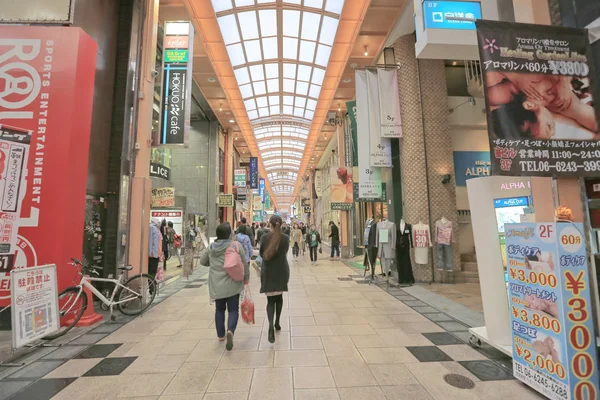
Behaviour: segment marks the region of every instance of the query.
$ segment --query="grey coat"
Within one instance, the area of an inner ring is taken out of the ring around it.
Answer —
[[[233,296],[242,292],[244,285],[243,281],[238,282],[231,279],[227,272],[223,269],[225,252],[232,242],[232,240],[218,240],[213,243],[208,250],[203,253],[200,260],[200,265],[209,266],[209,294],[212,299],[221,299]],[[249,264],[244,261],[244,281],[249,281]],[[238,243],[239,253],[243,261],[246,260],[245,251],[240,243]]]

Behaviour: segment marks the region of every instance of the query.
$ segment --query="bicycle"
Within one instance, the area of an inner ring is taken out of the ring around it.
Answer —
[[[113,314],[113,306],[117,306],[122,314],[132,316],[140,314],[152,304],[157,292],[158,284],[151,274],[141,274],[135,275],[123,282],[125,278],[125,271],[130,271],[134,268],[130,266],[117,267],[120,273],[117,279],[92,277],[90,274],[100,275],[97,271],[100,267],[87,268],[79,260],[72,258],[71,266],[81,266],[81,279],[78,285],[66,288],[58,296],[60,324],[61,329],[43,338],[47,340],[55,339],[65,334],[76,325],[86,310],[88,303],[88,297],[83,289],[85,285],[110,311],[110,317],[113,322],[116,318]],[[110,282],[115,284],[110,299],[106,297],[91,284],[91,282]]]

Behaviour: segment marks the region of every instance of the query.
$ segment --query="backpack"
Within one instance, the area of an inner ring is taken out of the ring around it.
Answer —
[[[175,234],[173,238],[173,247],[177,249],[182,247],[182,239],[181,235],[177,234]]]
[[[233,281],[244,281],[244,264],[239,254],[239,242],[233,241],[231,245],[227,249],[225,253],[224,259],[224,263],[223,267]]]

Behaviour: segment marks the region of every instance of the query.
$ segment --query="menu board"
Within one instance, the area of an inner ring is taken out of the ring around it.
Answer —
[[[595,339],[592,321],[588,270],[584,232],[582,223],[560,222],[506,224],[505,229],[511,323],[513,335],[513,375],[550,399],[596,399],[598,395],[598,380]]]

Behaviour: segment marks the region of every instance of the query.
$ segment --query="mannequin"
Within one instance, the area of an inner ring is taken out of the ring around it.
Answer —
[[[435,238],[437,253],[437,269],[449,272],[453,271],[452,252],[452,243],[455,242],[455,236],[452,221],[449,221],[446,217],[442,216],[442,218],[435,222]]]
[[[376,244],[378,249],[378,253],[385,276],[389,277],[393,261],[395,257],[396,239],[396,224],[385,217],[382,221],[377,224],[377,229]]]
[[[426,265],[429,261],[428,257],[429,253],[429,247],[432,247],[431,241],[430,230],[429,226],[419,221],[419,223],[413,226],[413,237],[415,261],[418,264]]]
[[[378,252],[377,243],[377,223],[375,219],[368,219],[366,222],[365,228],[363,245],[365,246],[365,255],[363,265],[371,270],[371,278],[374,279],[376,261]]]
[[[399,228],[397,234],[396,248],[398,279],[399,284],[404,285],[411,285],[415,283],[410,257],[410,250],[413,246],[412,233],[412,226],[401,219],[399,224]]]

